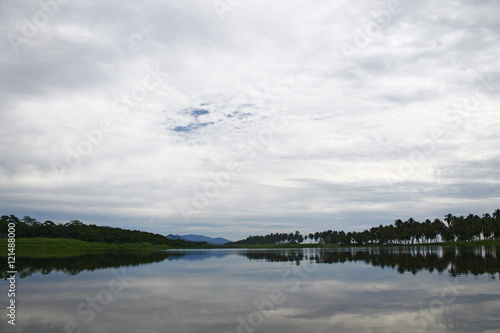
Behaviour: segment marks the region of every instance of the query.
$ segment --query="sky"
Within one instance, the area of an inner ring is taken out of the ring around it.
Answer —
[[[498,110],[500,91],[500,4],[494,0],[431,1],[383,0],[314,2],[303,0],[285,0],[81,1],[56,0],[24,1],[2,0],[0,7],[0,213],[63,223],[77,219],[85,223],[142,230],[164,234],[199,234],[236,240],[255,235],[298,230],[303,233],[328,230],[358,231],[412,217],[419,221],[443,217],[448,213],[459,215],[491,213],[500,206],[500,119]]]

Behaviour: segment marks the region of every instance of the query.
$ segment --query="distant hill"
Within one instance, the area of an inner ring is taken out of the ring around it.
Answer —
[[[201,235],[195,235],[191,234],[187,235],[176,235],[170,234],[165,237],[172,239],[179,239],[188,241],[201,242],[205,242],[214,245],[223,245],[223,244],[231,242],[231,241],[224,238],[219,237],[217,238],[213,238]]]

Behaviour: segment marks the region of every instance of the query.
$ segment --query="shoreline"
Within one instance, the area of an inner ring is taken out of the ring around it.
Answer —
[[[111,243],[87,242],[73,239],[53,238],[20,238],[16,240],[16,251],[18,255],[27,255],[46,252],[57,254],[62,250],[81,251],[104,251],[153,250],[192,249],[236,249],[240,248],[271,249],[314,248],[378,248],[401,247],[421,247],[438,246],[442,247],[465,246],[500,246],[500,240],[496,239],[492,239],[477,241],[464,241],[431,243],[409,244],[378,244],[358,245],[318,244],[272,244],[250,245],[218,245],[202,244],[198,247],[174,247],[163,245],[155,245],[147,242],[139,243]],[[7,239],[3,237],[0,241],[0,246],[4,249],[0,253],[7,255]]]

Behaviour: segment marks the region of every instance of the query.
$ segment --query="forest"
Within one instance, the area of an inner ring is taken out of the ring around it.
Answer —
[[[496,209],[492,214],[486,213],[481,216],[470,214],[466,216],[455,216],[447,213],[443,221],[437,218],[432,221],[428,219],[422,222],[410,218],[405,221],[399,219],[390,225],[374,227],[363,231],[336,231],[330,230],[302,235],[298,230],[294,233],[273,233],[262,236],[250,236],[242,240],[225,244],[230,246],[235,245],[297,244],[307,243],[344,245],[345,246],[377,244],[381,245],[402,244],[427,244],[441,242],[468,241],[495,239],[500,239],[500,209]],[[42,223],[28,216],[20,219],[13,215],[3,215],[0,219],[0,237],[7,237],[9,223],[15,223],[16,237],[21,238],[32,238],[36,237],[77,239],[88,242],[112,243],[150,243],[154,245],[163,245],[171,247],[183,248],[206,246],[206,243],[194,242],[168,238],[163,235],[141,231],[93,225],[87,225],[78,220],[73,220],[64,224],[57,224],[49,220]]]
[[[230,245],[251,245],[293,243],[301,244],[305,242],[327,244],[349,245],[388,244],[416,244],[461,241],[468,241],[492,239],[500,239],[500,209],[496,209],[491,215],[487,213],[480,216],[472,214],[465,216],[455,216],[448,213],[444,218],[444,222],[437,218],[432,221],[428,219],[422,222],[410,218],[405,221],[399,219],[390,225],[374,227],[360,232],[352,231],[334,231],[330,230],[302,235],[298,230],[294,233],[273,233],[263,236],[250,236],[246,239],[227,244]]]
[[[179,248],[182,247],[188,248],[195,247],[199,247],[207,244],[204,243],[170,239],[160,234],[156,234],[148,232],[103,226],[92,225],[87,225],[78,220],[73,220],[64,224],[57,224],[52,221],[48,220],[42,223],[28,216],[20,219],[13,215],[3,215],[0,219],[0,237],[7,237],[8,227],[9,223],[15,223],[15,234],[16,238],[32,238],[36,237],[51,238],[58,238],[75,239],[88,242],[95,242],[112,244],[115,243],[150,243],[154,245],[162,245]]]

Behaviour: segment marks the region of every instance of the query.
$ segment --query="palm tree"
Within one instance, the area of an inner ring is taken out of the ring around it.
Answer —
[[[469,214],[467,218],[468,222],[469,234],[470,238],[477,238],[481,241],[482,227],[482,222],[481,218],[477,215]]]
[[[496,239],[500,238],[500,209],[496,209],[493,213],[492,215],[493,217],[494,235],[494,236]]]
[[[493,235],[494,231],[494,227],[493,220],[490,214],[488,213],[484,214],[483,213],[482,224],[482,232],[484,239],[488,239],[489,238]]]
[[[395,238],[400,244],[403,239],[403,231],[402,233],[403,226],[403,222],[401,219],[397,219],[394,223],[395,229]]]
[[[380,236],[379,238],[380,230],[378,227],[372,227],[369,232],[370,234],[370,241],[373,243],[380,242]]]
[[[386,238],[389,242],[394,243],[396,240],[396,231],[394,225],[390,225],[385,227],[384,228],[384,233]]]
[[[443,235],[447,229],[445,224],[439,219],[436,218],[432,223],[433,232],[437,233],[436,234],[436,239],[438,235],[442,238],[440,239],[443,240]]]
[[[433,228],[432,223],[428,218],[421,226],[422,226],[423,230],[423,234],[424,238],[428,244],[430,241],[430,240],[435,238],[435,232]]]
[[[446,215],[445,216],[445,222],[447,222],[448,226],[449,227],[450,227],[453,221],[454,217],[451,213]]]

